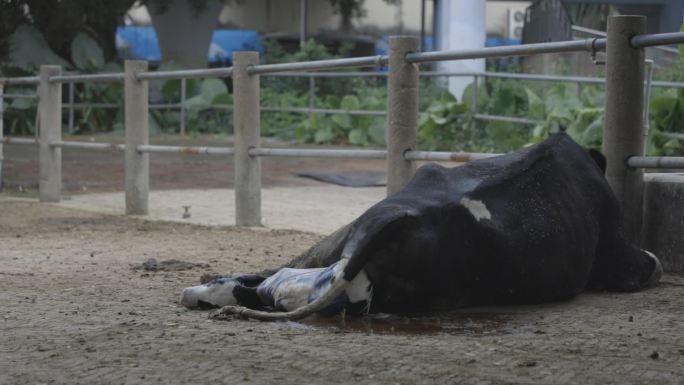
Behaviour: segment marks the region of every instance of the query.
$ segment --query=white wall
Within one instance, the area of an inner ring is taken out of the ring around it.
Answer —
[[[476,49],[484,47],[486,35],[485,20],[485,0],[439,0],[438,5],[439,20],[438,21],[437,42],[439,50],[453,50]],[[451,72],[483,72],[485,68],[485,59],[480,59],[441,62],[438,65],[439,70]],[[451,77],[448,81],[448,88],[451,93],[460,100],[464,90],[474,79],[467,77]]]

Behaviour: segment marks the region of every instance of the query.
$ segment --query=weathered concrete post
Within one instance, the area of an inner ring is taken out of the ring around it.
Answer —
[[[259,75],[249,75],[247,71],[248,67],[259,63],[258,52],[233,52],[233,59],[234,131],[235,152],[234,157],[235,175],[234,173],[235,196],[236,226],[261,226],[261,179],[260,158],[249,156],[248,149],[260,147],[260,84]]]
[[[51,83],[48,78],[61,74],[61,66],[44,65],[40,67],[39,102],[38,106],[39,112],[39,194],[41,202],[59,202],[61,198],[62,178],[62,167],[61,148],[51,147],[49,143],[61,140],[62,132],[62,112],[61,108],[62,102],[62,85],[58,82]]]
[[[137,74],[148,70],[148,63],[144,61],[125,61],[125,78],[124,82],[125,90],[125,177],[126,199],[126,215],[146,215],[148,211],[149,177],[149,154],[137,151],[138,145],[145,145],[149,143],[148,89],[148,80],[137,80]]]
[[[4,85],[0,83],[0,191],[4,190],[3,189],[3,173],[2,175],[3,167],[3,160],[4,158],[3,153],[4,139],[3,135],[4,131],[4,100],[3,96],[4,90]]]
[[[606,177],[623,208],[625,235],[631,239],[638,240],[641,232],[643,201],[643,170],[628,168],[625,161],[631,155],[643,155],[644,151],[643,99],[644,89],[644,51],[631,46],[630,39],[635,35],[644,34],[646,30],[646,18],[642,16],[615,16],[609,18],[607,32],[605,102],[605,123],[603,135],[603,152],[607,159]]]
[[[387,192],[389,196],[402,189],[412,177],[415,170],[414,162],[404,159],[404,153],[408,150],[415,149],[416,141],[418,110],[418,65],[405,62],[406,54],[420,51],[420,40],[415,37],[391,37],[389,44],[388,106],[388,112],[386,136],[387,148]]]

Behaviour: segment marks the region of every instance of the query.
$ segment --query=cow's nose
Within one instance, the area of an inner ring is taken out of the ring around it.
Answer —
[[[182,290],[180,297],[180,304],[186,307],[186,308],[193,309],[197,307],[197,299],[193,292],[190,288],[186,288]]]

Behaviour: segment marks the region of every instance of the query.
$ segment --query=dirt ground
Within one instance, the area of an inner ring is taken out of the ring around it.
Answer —
[[[247,272],[281,264],[319,239],[317,235],[285,230],[254,230],[231,227],[208,227],[96,214],[0,196],[0,301],[3,305],[0,333],[0,384],[133,384],[137,383],[288,384],[451,384],[680,384],[684,382],[684,278],[667,274],[659,287],[635,294],[587,293],[572,301],[538,306],[470,309],[444,314],[353,319],[311,319],[301,322],[212,321],[206,312],[185,310],[176,303],[181,288],[196,283],[203,273]],[[135,269],[148,259],[175,259],[207,265],[187,271],[151,272]]]
[[[289,230],[261,230],[161,222],[84,211],[18,198],[35,196],[37,181],[37,155],[32,147],[5,146],[5,195],[0,194],[0,301],[3,310],[0,321],[0,384],[350,384],[684,384],[684,276],[666,275],[660,287],[633,294],[589,293],[567,302],[536,306],[468,309],[444,314],[366,318],[308,319],[302,322],[210,321],[207,312],[185,310],[176,304],[181,288],[198,283],[201,274],[249,272],[280,265],[319,240],[321,235]],[[151,185],[153,190],[231,188],[233,166],[223,158],[165,155],[151,157]],[[121,191],[123,183],[122,153],[64,151],[65,195]],[[321,186],[316,182],[294,177],[294,170],[383,170],[383,161],[263,160],[264,187]],[[151,257],[159,261],[177,259],[202,265],[188,271],[152,272],[136,269]],[[226,145],[225,139],[184,139],[183,144]],[[202,213],[195,207],[193,219]],[[172,139],[156,142],[176,144]]]

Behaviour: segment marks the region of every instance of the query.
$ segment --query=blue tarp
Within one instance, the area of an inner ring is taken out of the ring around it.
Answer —
[[[154,28],[150,26],[125,26],[117,28],[116,37],[117,48],[121,59],[133,59],[157,62],[161,61],[161,54],[157,37]],[[226,64],[230,63],[233,51],[257,51],[262,55],[264,50],[261,36],[258,32],[249,30],[236,30],[216,29],[213,34],[211,45],[208,54],[208,62],[212,64]]]
[[[490,37],[485,39],[485,47],[491,47],[513,45],[521,44],[521,39],[509,39]],[[389,36],[384,36],[378,40],[375,45],[375,55],[387,55],[389,42]],[[423,43],[423,47],[425,52],[434,50],[433,45],[433,41],[432,36],[425,36]]]

